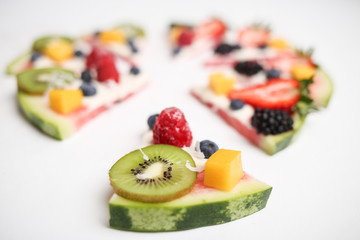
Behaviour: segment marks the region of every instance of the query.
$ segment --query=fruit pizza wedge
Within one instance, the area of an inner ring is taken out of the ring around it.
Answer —
[[[111,186],[115,192],[109,201],[110,219],[110,226],[118,229],[145,232],[176,231],[196,228],[206,226],[220,224],[239,219],[254,213],[262,209],[266,206],[272,187],[254,178],[242,170],[241,151],[221,149],[213,141],[205,140],[195,143],[189,126],[182,111],[175,107],[171,107],[149,117],[148,122],[150,130],[144,137],[143,146],[121,157],[111,168],[109,172]]]
[[[120,24],[122,25],[85,35],[81,37],[75,37],[55,35],[42,36],[34,41],[29,51],[19,56],[10,62],[6,68],[7,74],[15,75],[25,70],[36,68],[41,68],[58,67],[71,70],[78,74],[82,72],[84,68],[87,55],[91,52],[93,47],[96,46],[106,49],[114,55],[134,65],[139,55],[141,56],[145,45],[145,32],[140,26],[129,24]]]
[[[312,51],[301,51],[289,45],[285,40],[273,37],[269,28],[265,26],[257,24],[239,30],[237,35],[236,44],[222,43],[215,48],[214,56],[204,64],[210,68],[209,84],[205,86],[199,86],[192,88],[191,92],[194,97],[204,104],[212,109],[230,125],[254,144],[271,155],[285,148],[291,143],[303,124],[308,113],[327,107],[333,91],[333,85],[331,80],[324,70],[317,64],[315,64],[311,55]]]
[[[118,39],[130,41],[120,30],[110,30],[111,34],[106,31],[96,33],[92,39],[87,38],[73,39],[62,37],[47,37],[36,40],[29,56],[30,60],[13,62],[7,69],[12,73],[16,73],[18,89],[18,99],[21,110],[31,123],[48,135],[60,140],[67,138],[80,129],[83,125],[102,112],[110,108],[113,104],[124,100],[144,88],[148,82],[148,78],[130,56],[123,55],[113,50],[114,46],[126,44]],[[137,36],[133,33],[131,41]],[[135,47],[133,41],[131,47]]]
[[[179,57],[190,58],[205,52],[209,51],[209,49],[213,49],[217,44],[223,41],[227,28],[226,24],[221,20],[217,18],[213,18],[206,21],[198,25],[194,25],[179,23],[172,23],[169,28],[168,37],[173,56],[179,58]]]

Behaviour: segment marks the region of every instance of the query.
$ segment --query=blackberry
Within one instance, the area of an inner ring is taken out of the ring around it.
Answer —
[[[234,68],[238,73],[243,74],[247,76],[252,76],[263,70],[263,68],[260,64],[255,61],[244,61],[242,62],[237,62]]]
[[[226,43],[222,43],[220,44],[215,48],[214,53],[221,55],[225,55],[228,54],[234,50],[234,47],[231,45]]]
[[[256,128],[256,132],[259,134],[270,135],[268,134],[274,135],[279,134],[283,132],[286,132],[293,129],[293,122],[292,118],[288,115],[286,111],[281,110],[265,109],[256,108],[254,114],[251,119],[251,125]]]
[[[206,159],[207,159],[216,152],[219,148],[217,144],[209,140],[204,140],[200,142],[200,150],[204,155]]]
[[[131,39],[129,39],[128,42],[128,44],[132,52],[133,54],[134,52],[134,54],[138,52],[138,49],[135,45],[134,41]]]

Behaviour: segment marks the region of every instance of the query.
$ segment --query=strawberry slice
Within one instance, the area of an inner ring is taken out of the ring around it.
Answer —
[[[221,20],[217,19],[213,19],[209,21],[204,23],[197,28],[197,35],[201,37],[202,37],[221,38],[224,34],[226,30],[227,27],[226,26]]]
[[[256,108],[282,109],[283,110],[290,111],[293,106],[298,102],[300,96],[298,88],[299,86],[299,81],[292,79],[281,79],[277,78],[279,79],[274,79],[264,84],[251,87],[250,88],[235,90],[229,93],[229,99],[238,99],[242,100],[246,103],[251,105]]]
[[[258,47],[266,44],[270,39],[270,32],[269,30],[265,28],[252,27],[248,27],[239,31],[238,34],[237,39],[238,37],[238,42],[241,46],[248,47]]]

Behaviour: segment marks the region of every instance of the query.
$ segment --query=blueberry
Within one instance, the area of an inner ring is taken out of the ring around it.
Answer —
[[[138,67],[135,66],[131,67],[130,72],[130,73],[134,75],[138,75],[140,73],[140,69]]]
[[[82,51],[78,50],[77,49],[74,53],[75,56],[78,57],[83,57],[84,55]]]
[[[178,55],[180,53],[181,49],[181,47],[177,46],[179,47],[175,47],[173,50],[173,55]]]
[[[82,91],[84,96],[92,96],[96,94],[96,88],[92,85],[90,83],[86,83],[84,82],[80,87],[80,88]]]
[[[233,110],[238,110],[242,108],[243,108],[244,104],[245,103],[241,100],[236,99],[232,100],[231,99],[230,108]]]
[[[81,79],[86,83],[90,83],[92,79],[91,73],[90,70],[84,70],[81,74]]]
[[[260,49],[265,49],[267,46],[265,44],[263,44],[257,47]]]
[[[33,52],[31,56],[31,60],[30,58],[31,62],[32,62],[36,61],[40,56],[41,58],[41,53],[37,52]]]
[[[266,70],[266,75],[268,79],[277,78],[281,77],[280,76],[280,71],[276,69],[272,69],[267,71]]]
[[[204,140],[200,142],[200,149],[201,151],[207,159],[218,150],[219,150],[219,148],[217,144],[209,140]]]
[[[157,118],[159,115],[160,114],[153,114],[155,115],[151,115],[148,119],[147,122],[150,129],[152,130],[154,128],[155,122]]]
[[[137,47],[135,45],[133,40],[131,39],[128,40],[128,45],[130,46],[132,53],[137,53],[138,51]]]

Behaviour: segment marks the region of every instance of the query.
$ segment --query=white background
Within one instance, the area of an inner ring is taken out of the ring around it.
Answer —
[[[0,0],[0,68],[4,70],[7,63],[13,58],[29,48],[35,37],[51,33],[76,35],[112,26],[123,21],[132,21],[143,25],[148,32],[148,46],[142,69],[151,75],[151,83],[147,89],[134,97],[99,116],[66,141],[59,142],[41,133],[29,124],[20,114],[16,101],[16,85],[14,77],[0,74],[0,239],[196,239],[360,239],[360,197],[359,188],[360,178],[359,135],[360,79],[359,75],[360,59],[360,1],[329,1],[192,1],[104,1],[38,1]],[[276,35],[284,37],[297,46],[316,48],[314,58],[333,78],[335,90],[328,109],[309,116],[297,141],[287,149],[274,156],[268,156],[250,144],[210,111],[201,105],[188,94],[191,85],[208,82],[199,59],[181,64],[169,61],[165,38],[168,23],[173,20],[182,20],[196,23],[214,15],[221,17],[235,28],[260,20],[270,23]],[[257,178],[273,186],[273,191],[265,209],[253,215],[230,223],[180,232],[162,233],[135,233],[111,229],[108,225],[109,216],[107,202],[112,193],[107,174],[109,169],[116,160],[139,145],[141,136],[147,129],[146,121],[148,116],[170,106],[178,106],[185,114],[196,139],[213,139],[222,148],[242,150],[243,168]]]

